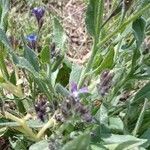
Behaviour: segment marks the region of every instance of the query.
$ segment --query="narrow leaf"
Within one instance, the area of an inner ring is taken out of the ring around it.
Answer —
[[[57,18],[54,18],[53,27],[54,42],[56,43],[57,47],[61,49],[62,51],[64,49],[64,45],[65,43],[67,38],[65,33],[61,24]]]
[[[114,63],[114,49],[111,48],[106,55],[100,65],[95,71],[96,75],[100,74],[102,70],[107,69],[111,69],[113,67]]]
[[[76,138],[73,140],[67,143],[62,149],[63,150],[87,150],[88,146],[89,148],[90,136],[87,134],[83,135],[81,135]]]
[[[150,95],[150,83],[149,81],[146,85],[137,92],[133,100],[132,104],[136,104],[142,102],[140,101],[144,101],[145,98],[149,99]]]
[[[77,85],[80,78],[82,70],[82,67],[78,66],[80,65],[74,64],[72,66],[72,70],[70,75],[69,84],[70,86],[71,84],[71,82],[75,82]]]
[[[27,61],[32,65],[37,72],[39,71],[38,58],[35,52],[30,48],[26,46],[24,46],[24,56]]]
[[[145,34],[146,20],[145,22],[144,18],[141,17],[139,18],[133,22],[132,27],[133,28],[135,37],[137,41],[137,45],[140,46],[142,44]]]
[[[42,140],[44,141],[41,141],[30,146],[29,150],[49,150],[49,145],[47,141],[46,140]]]

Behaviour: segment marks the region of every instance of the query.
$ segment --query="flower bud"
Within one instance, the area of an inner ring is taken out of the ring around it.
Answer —
[[[31,34],[26,37],[26,38],[28,42],[28,45],[30,48],[35,50],[36,49],[37,41],[37,36],[33,34]]]
[[[107,71],[102,72],[100,79],[100,83],[98,84],[97,85],[98,92],[101,96],[105,96],[109,91],[109,89],[110,89],[112,85],[112,81],[113,75],[109,70],[105,70]]]
[[[32,13],[36,18],[38,23],[39,29],[42,27],[43,23],[43,17],[45,12],[44,8],[40,7],[35,7],[34,9],[33,7]]]

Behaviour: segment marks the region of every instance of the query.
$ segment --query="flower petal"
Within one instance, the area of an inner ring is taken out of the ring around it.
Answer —
[[[38,37],[34,34],[29,34],[31,35],[27,35],[26,39],[30,42],[36,42],[37,38]]]
[[[72,93],[77,92],[77,84],[75,82],[71,82],[71,91]]]
[[[88,88],[86,87],[82,87],[84,88],[79,89],[78,93],[80,94],[84,93],[88,93]]]
[[[44,15],[45,11],[45,9],[41,7],[35,7],[34,9],[33,7],[32,14],[34,14],[38,22],[41,20]]]

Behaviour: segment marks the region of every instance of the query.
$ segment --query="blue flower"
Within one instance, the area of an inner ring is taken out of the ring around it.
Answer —
[[[45,12],[44,8],[40,7],[36,7],[32,9],[32,14],[34,14],[38,22],[39,23],[42,18],[43,17]]]
[[[88,88],[87,87],[83,87],[80,89],[77,88],[77,84],[74,82],[72,82],[71,85],[71,94],[74,98],[78,98],[79,96],[79,94],[88,93]]]
[[[28,42],[32,43],[37,41],[37,36],[34,34],[29,34],[31,35],[27,35],[26,40],[27,38]]]
[[[28,42],[28,46],[33,49],[35,50],[37,45],[37,36],[34,34],[29,34],[31,35],[27,35],[26,38]]]

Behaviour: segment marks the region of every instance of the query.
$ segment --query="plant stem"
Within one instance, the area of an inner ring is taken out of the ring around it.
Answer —
[[[91,68],[96,54],[98,49],[97,45],[98,41],[99,38],[100,40],[101,28],[103,22],[103,18],[104,4],[104,0],[102,0],[97,4],[99,5],[95,7],[95,13],[94,11],[95,17],[95,34],[93,38],[93,44],[91,57],[90,57],[86,67],[81,76],[78,86],[79,88],[83,85],[85,78],[85,74],[90,71]]]
[[[81,76],[78,86],[79,86],[79,88],[83,85],[85,78],[86,73],[89,72],[93,62],[95,56],[97,52],[97,48],[96,45],[97,43],[95,39],[94,38],[93,48],[92,49],[92,53],[90,57],[86,67],[84,71]]]
[[[40,139],[48,128],[52,127],[55,123],[56,120],[52,117],[43,127],[38,133],[36,137],[38,138],[36,139]]]
[[[22,127],[24,131],[22,132],[27,133],[25,134],[34,140],[34,141],[38,141],[37,137],[36,136],[33,132],[31,128],[29,127],[28,126],[25,121],[24,119],[21,119],[13,115],[8,112],[5,112],[5,117],[14,121],[15,121]]]
[[[4,55],[2,50],[0,50],[1,51],[0,54],[0,66],[2,73],[6,80],[10,79],[9,78],[9,73],[8,73],[6,65],[4,59]]]
[[[119,51],[121,47],[122,41],[123,39],[121,37],[121,39],[118,43],[116,50],[115,56],[114,57],[115,62],[116,61],[118,57]],[[122,8],[121,18],[120,19],[119,26],[121,26],[121,23],[122,25],[125,18],[125,14],[126,14],[125,8]],[[118,36],[119,39],[121,36],[121,32]]]
[[[136,136],[136,134],[137,134],[140,127],[142,123],[145,111],[147,106],[148,100],[149,99],[145,99],[144,104],[138,119],[135,127],[133,131],[133,135]]]
[[[14,121],[18,123],[19,125],[21,121],[21,119],[13,115],[8,112],[5,112],[5,117]]]

